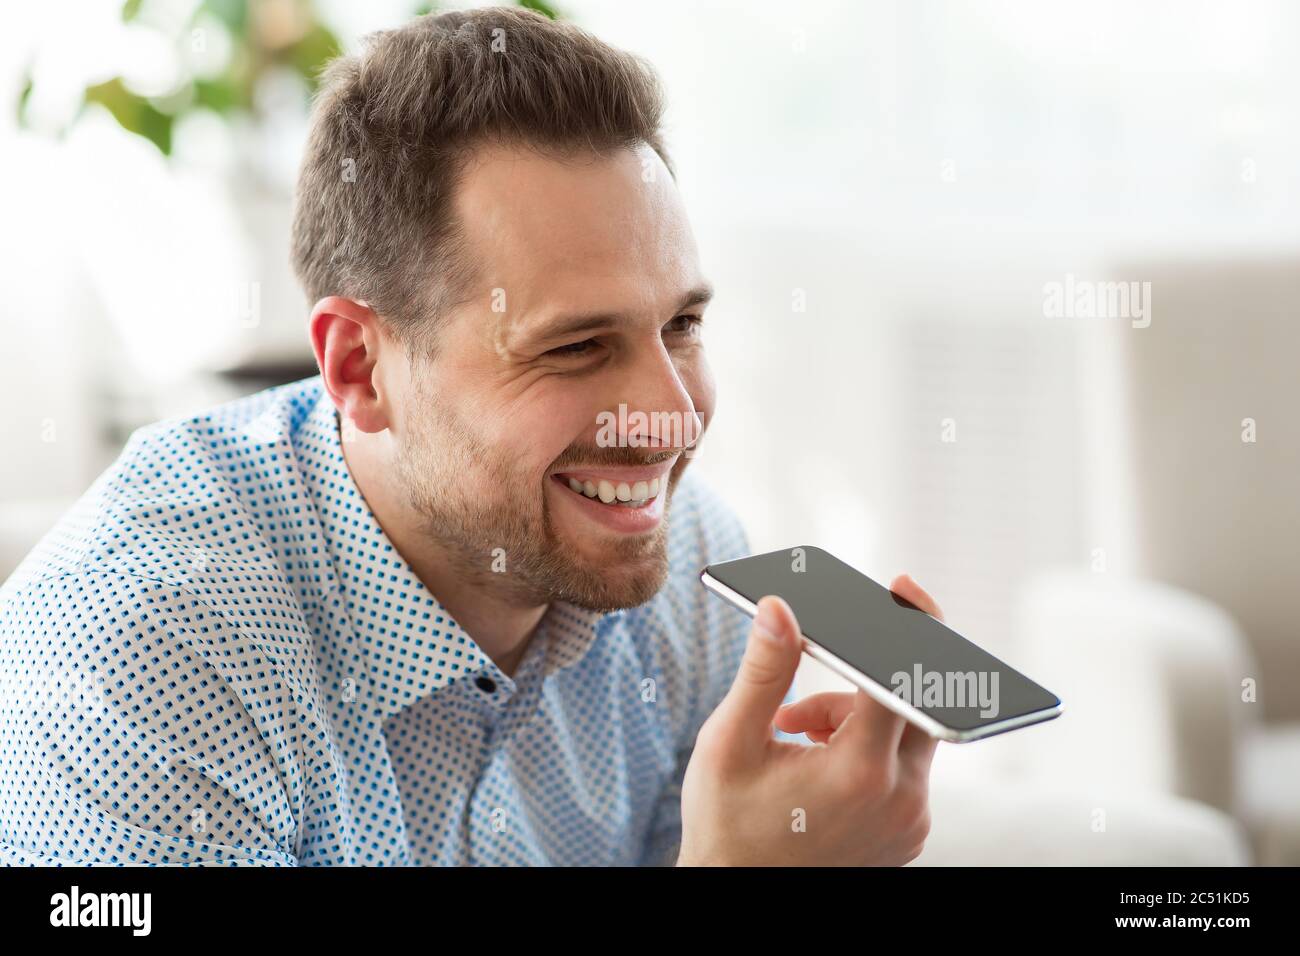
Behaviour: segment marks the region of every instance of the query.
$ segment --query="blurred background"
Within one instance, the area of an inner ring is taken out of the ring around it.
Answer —
[[[953,626],[1061,694],[1066,713],[1054,723],[938,753],[932,840],[920,862],[1300,863],[1300,647],[1291,596],[1300,568],[1298,357],[1300,353],[1300,8],[1285,2],[748,2],[565,0],[545,8],[653,61],[669,93],[668,137],[707,271],[719,289],[705,331],[720,387],[719,415],[698,464],[744,519],[755,551],[817,543],[881,580],[906,570],[935,595]],[[0,377],[0,580],[111,459],[134,427],[316,372],[304,331],[307,307],[287,265],[292,188],[317,70],[333,54],[430,7],[383,0],[84,0],[11,6],[0,34],[0,110],[4,375]],[[799,689],[835,686],[808,662]]]

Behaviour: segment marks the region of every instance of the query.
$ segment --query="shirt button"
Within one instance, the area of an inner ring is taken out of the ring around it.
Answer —
[[[476,686],[485,693],[493,693],[496,689],[496,683],[490,677],[484,676],[480,676],[475,679]]]

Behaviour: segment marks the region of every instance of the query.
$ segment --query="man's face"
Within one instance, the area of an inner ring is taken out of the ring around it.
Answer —
[[[650,147],[562,161],[524,150],[495,147],[478,151],[457,190],[455,211],[481,279],[470,299],[454,311],[437,331],[433,359],[413,358],[401,384],[395,412],[399,479],[431,533],[464,573],[497,578],[522,601],[562,600],[601,610],[639,605],[657,593],[667,573],[666,514],[671,494],[687,464],[686,449],[697,441],[713,412],[714,386],[698,329],[708,295],[684,208],[667,168]]]

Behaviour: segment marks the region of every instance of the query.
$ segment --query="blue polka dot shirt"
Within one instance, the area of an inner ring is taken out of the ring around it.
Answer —
[[[116,462],[0,588],[0,858],[10,865],[619,865],[672,863],[680,836],[680,783],[695,735],[734,678],[748,631],[748,618],[707,594],[697,580],[702,566],[748,553],[738,521],[688,471],[670,504],[669,581],[647,605],[606,615],[552,603],[513,677],[501,672],[413,574],[364,503],[341,454],[338,415],[317,377],[243,398],[192,418],[156,424],[136,432]]]

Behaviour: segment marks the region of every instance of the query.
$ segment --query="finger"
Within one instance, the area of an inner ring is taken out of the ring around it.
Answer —
[[[915,725],[908,723],[900,742],[900,758],[909,760],[927,773],[937,746],[938,740]],[[918,584],[910,575],[904,574],[895,578],[891,585],[891,590],[925,612],[939,620],[943,621],[943,613],[934,598]]]
[[[775,720],[777,728],[788,733],[797,733],[823,729],[834,731],[853,708],[854,694],[844,692],[823,692],[811,695],[778,710]]]
[[[760,600],[739,670],[727,694],[716,709],[714,719],[733,740],[745,740],[756,746],[770,741],[776,712],[789,690],[799,663],[801,651],[801,637],[794,614],[784,600],[775,596],[767,596]]]
[[[856,697],[851,693],[825,692],[810,696],[779,709],[775,721],[777,728],[789,734],[804,733],[813,743],[826,743],[851,710]],[[905,721],[899,748],[900,755],[906,755],[927,772],[936,751],[938,740],[916,725]]]
[[[830,738],[836,732],[831,728],[814,729],[801,731],[812,743],[828,743]]]
[[[896,577],[891,583],[890,588],[892,592],[905,599],[926,613],[941,621],[944,619],[942,611],[931,595],[927,592],[908,575],[904,574]]]
[[[919,770],[928,774],[939,740],[919,727],[909,722],[904,730],[899,749],[900,759],[911,762]]]
[[[893,711],[876,701],[863,691],[859,690],[855,693],[853,709],[831,736],[829,743],[834,747],[840,747],[852,753],[864,754],[871,760],[893,760],[899,747],[905,723],[904,719]]]

